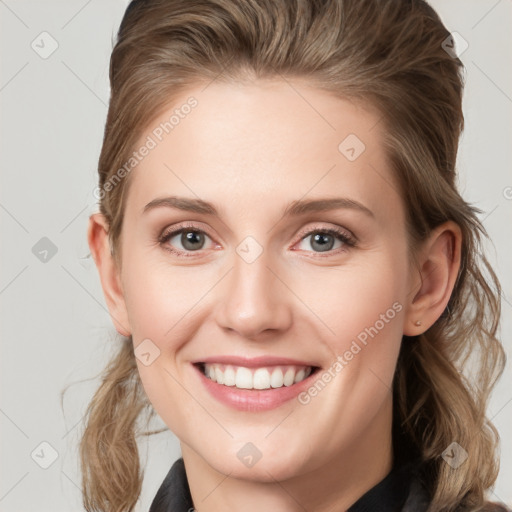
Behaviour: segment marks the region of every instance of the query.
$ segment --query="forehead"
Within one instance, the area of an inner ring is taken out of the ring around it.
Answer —
[[[217,82],[190,88],[157,116],[138,141],[136,149],[146,145],[150,148],[133,169],[127,203],[139,214],[147,203],[160,195],[182,195],[214,201],[217,196],[222,203],[227,198],[230,205],[248,210],[294,200],[304,196],[349,195],[352,199],[386,208],[383,195],[396,203],[397,189],[381,143],[381,114],[370,106],[338,98],[299,80],[256,80],[251,84]],[[229,206],[224,202],[219,205],[227,210]]]

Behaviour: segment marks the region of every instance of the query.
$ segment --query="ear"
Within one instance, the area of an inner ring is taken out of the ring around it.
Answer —
[[[417,252],[417,267],[411,269],[410,290],[405,317],[404,334],[408,336],[415,336],[424,332],[434,324],[444,311],[448,303],[455,284],[460,266],[460,258],[462,239],[462,234],[458,225],[451,220],[435,228]]]
[[[109,227],[106,218],[100,212],[89,216],[88,233],[88,244],[99,273],[103,291],[111,317],[117,331],[122,335],[127,337],[131,335],[131,330],[129,326],[128,317],[118,268],[110,248],[110,242],[108,238]]]

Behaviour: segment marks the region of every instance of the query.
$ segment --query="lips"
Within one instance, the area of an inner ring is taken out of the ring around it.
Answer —
[[[262,356],[255,358],[245,358],[237,356],[218,356],[204,359],[204,361],[192,363],[208,378],[213,381],[226,386],[231,386],[241,389],[265,389],[278,388],[284,386],[290,386],[301,381],[319,368],[304,361],[273,356]]]
[[[258,368],[272,366],[290,366],[317,367],[318,365],[313,362],[303,361],[295,359],[272,356],[262,356],[251,358],[229,355],[222,356],[214,356],[191,362],[194,364],[219,364],[236,366],[250,368]]]
[[[278,407],[291,400],[310,385],[320,367],[307,361],[271,356],[262,356],[254,358],[247,358],[236,356],[212,356],[193,363],[201,383],[212,396],[223,403],[238,410],[255,412],[268,410]]]

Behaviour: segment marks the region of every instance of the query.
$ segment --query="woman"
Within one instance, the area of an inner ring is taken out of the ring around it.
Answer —
[[[142,480],[136,441],[142,412],[157,413],[180,441],[182,457],[173,464],[152,503],[151,512],[198,510],[425,511],[506,510],[485,500],[498,471],[497,432],[485,415],[489,393],[504,367],[504,352],[496,336],[500,312],[500,284],[479,248],[484,231],[473,207],[462,199],[455,187],[455,162],[462,125],[462,64],[455,54],[449,32],[426,2],[417,0],[133,0],[125,13],[110,63],[111,97],[99,167],[99,213],[91,215],[88,236],[111,316],[123,341],[89,407],[81,447],[84,501],[87,511],[131,511],[139,497]]]

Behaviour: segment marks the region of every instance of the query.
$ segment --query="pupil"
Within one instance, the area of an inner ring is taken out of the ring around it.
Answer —
[[[320,252],[328,251],[332,249],[333,243],[334,241],[332,235],[316,234],[315,233],[313,240],[312,245],[311,243],[312,248],[315,248],[313,244],[317,243],[321,244],[319,246]],[[330,238],[331,240],[326,242],[326,238]]]
[[[197,249],[199,243],[200,247],[204,241],[204,237],[203,234],[191,231],[182,233],[182,242],[183,246],[187,249]],[[332,235],[318,233],[313,236],[313,241],[311,244],[312,248],[315,248],[314,244],[319,244],[316,248],[323,252],[331,250],[334,242]]]
[[[198,241],[200,247],[202,242],[204,238],[201,233],[193,232],[194,231],[182,232],[182,242],[183,246],[187,249],[198,249]]]

